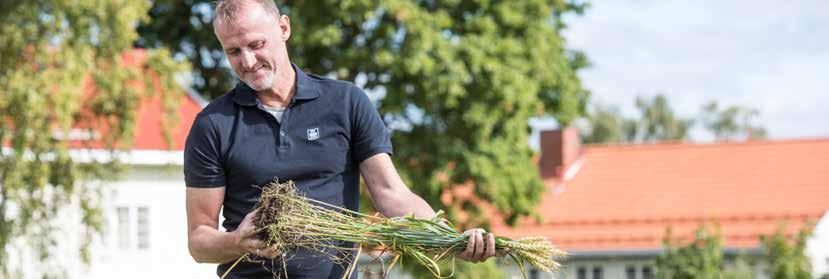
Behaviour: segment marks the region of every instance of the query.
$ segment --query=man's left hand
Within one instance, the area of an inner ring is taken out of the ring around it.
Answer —
[[[482,229],[473,229],[465,232],[469,237],[466,250],[457,254],[457,257],[463,260],[475,263],[482,262],[496,255],[503,256],[501,253],[496,253],[495,244],[495,239],[493,233],[486,233],[486,241],[484,241],[483,235],[486,231]]]

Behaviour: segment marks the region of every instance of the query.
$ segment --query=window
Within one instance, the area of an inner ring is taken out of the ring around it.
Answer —
[[[132,207],[128,206],[116,206],[117,234],[118,249],[122,250],[135,249],[146,250],[150,248],[150,240],[149,207],[145,206]]]
[[[645,279],[653,279],[653,273],[651,267],[647,266],[646,266],[642,268],[642,278]]]
[[[149,210],[147,206],[138,207],[137,216],[137,244],[138,248],[144,250],[148,249],[150,245],[149,240]]]
[[[577,274],[576,278],[579,279],[587,279],[587,271],[585,267],[579,267],[577,270]]]
[[[121,249],[128,249],[130,246],[130,216],[128,207],[117,207],[117,220],[118,224],[117,228],[118,234],[118,247]]]
[[[597,266],[593,268],[593,279],[603,279],[603,268],[599,266]]]
[[[628,265],[626,268],[626,279],[636,279],[636,267],[633,265]]]

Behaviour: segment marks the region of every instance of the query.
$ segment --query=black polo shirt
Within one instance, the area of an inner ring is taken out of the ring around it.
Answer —
[[[293,65],[296,75],[296,93],[282,116],[281,124],[269,113],[263,109],[255,91],[241,82],[229,92],[213,101],[197,115],[186,141],[184,153],[184,174],[187,187],[209,188],[214,187],[226,187],[223,205],[224,228],[233,231],[253,207],[261,192],[256,186],[261,186],[275,179],[294,181],[299,189],[311,198],[357,211],[359,207],[359,163],[376,154],[393,152],[387,129],[375,108],[363,91],[353,84],[303,73],[297,66]],[[288,257],[287,271],[290,278],[340,278],[343,269],[323,255],[301,250]],[[266,259],[266,267],[256,263],[241,263],[233,269],[234,278],[271,278],[270,271],[282,272],[280,263],[274,266]],[[221,275],[230,264],[219,265],[217,272]]]

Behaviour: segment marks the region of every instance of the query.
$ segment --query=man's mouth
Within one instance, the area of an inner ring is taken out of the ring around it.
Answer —
[[[263,66],[264,67],[260,67],[255,70],[248,71],[248,74],[251,75],[256,76],[260,76],[266,74],[266,72],[267,68]]]
[[[260,66],[255,68],[251,70],[248,70],[249,73],[255,74],[268,69],[268,67],[264,65],[262,65]]]

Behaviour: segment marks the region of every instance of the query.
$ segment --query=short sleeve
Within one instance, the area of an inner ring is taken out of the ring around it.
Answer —
[[[185,143],[183,165],[186,187],[208,188],[223,187],[226,185],[225,174],[220,157],[221,152],[219,135],[209,116],[204,114],[199,114],[194,121]]]
[[[392,146],[389,133],[377,110],[363,90],[355,86],[351,86],[349,97],[351,98],[351,138],[351,144],[353,160],[358,164],[368,158],[377,154],[383,153],[392,154]]]

